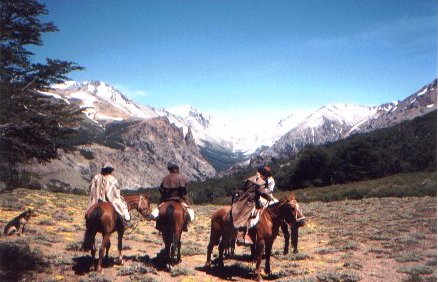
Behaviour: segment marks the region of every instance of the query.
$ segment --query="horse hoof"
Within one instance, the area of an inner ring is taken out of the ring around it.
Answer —
[[[206,262],[204,266],[204,268],[210,268],[211,266],[211,262]]]
[[[293,253],[296,254],[298,253],[298,250],[296,249],[294,249]]]
[[[168,271],[171,271],[172,267],[172,265],[170,264],[166,264],[165,268],[167,272]]]

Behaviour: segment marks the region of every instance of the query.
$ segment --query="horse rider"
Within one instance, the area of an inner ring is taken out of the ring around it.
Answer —
[[[243,189],[243,193],[232,205],[232,211],[231,209],[233,224],[238,231],[236,241],[237,245],[252,245],[253,243],[247,232],[250,226],[250,219],[258,216],[258,213],[268,202],[273,200],[270,192],[268,189],[268,181],[270,174],[270,169],[268,171],[263,165],[257,169],[257,174],[251,177],[246,180]]]
[[[176,200],[181,202],[183,206],[189,214],[188,221],[194,221],[194,213],[193,209],[189,208],[189,203],[187,195],[187,189],[188,179],[179,172],[179,167],[174,161],[170,161],[167,165],[167,167],[169,174],[163,178],[159,189],[161,196],[158,206],[154,209],[150,215],[150,219],[157,220],[159,215],[159,209],[162,203],[171,200]],[[187,231],[187,224],[189,223],[185,221],[184,230]]]
[[[257,172],[257,176],[260,177],[260,171],[264,171],[265,176],[267,177],[265,181],[266,181],[266,185],[268,192],[273,200],[273,203],[278,202],[278,198],[277,200],[273,195],[273,193],[275,186],[275,181],[271,173],[271,169],[269,166],[265,166],[263,167],[259,167]],[[272,202],[268,202],[271,204],[272,204]]]
[[[130,226],[130,216],[127,204],[124,199],[120,194],[120,189],[118,183],[118,181],[112,174],[114,167],[111,163],[107,162],[102,166],[101,173],[94,176],[89,187],[89,201],[86,214],[88,214],[93,208],[96,203],[101,202],[110,202],[114,207],[116,211],[122,218],[125,226]]]

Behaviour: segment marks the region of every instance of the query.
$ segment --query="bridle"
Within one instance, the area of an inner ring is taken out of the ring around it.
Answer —
[[[137,206],[137,212],[141,214],[141,215],[143,214],[139,211],[141,210],[140,207],[142,202],[146,202],[146,199],[142,197],[144,196],[139,196],[139,200]],[[138,225],[141,220],[141,216],[140,218],[136,223],[135,225],[129,233],[126,233],[129,235],[135,231],[138,226]]]
[[[297,222],[305,219],[305,216],[304,216],[300,207],[297,201],[296,200],[292,200],[292,204],[296,205],[295,206],[295,218]],[[298,217],[299,214],[301,214],[301,217]]]
[[[292,200],[288,201],[284,204],[289,204],[289,202],[294,209],[294,212],[295,222],[299,222],[304,220],[305,218],[299,205],[297,201],[295,200]],[[287,223],[286,219],[285,221],[288,225],[292,225],[288,223]],[[300,217],[298,216],[301,215]]]
[[[144,196],[139,196],[139,201],[137,207],[137,212],[141,213],[140,212],[140,207],[142,202],[146,200],[142,197]]]

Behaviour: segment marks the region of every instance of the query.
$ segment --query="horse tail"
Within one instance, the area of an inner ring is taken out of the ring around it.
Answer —
[[[175,243],[175,232],[176,234],[175,226],[175,221],[174,216],[175,212],[175,208],[173,205],[169,204],[166,208],[166,217],[165,215],[166,220],[165,224],[169,229],[168,238],[167,238],[169,242]]]
[[[95,236],[96,235],[98,226],[100,226],[100,220],[102,213],[102,211],[100,207],[96,207],[86,218],[86,231],[84,236],[84,240],[82,245],[82,249],[85,251],[91,250],[93,247]]]

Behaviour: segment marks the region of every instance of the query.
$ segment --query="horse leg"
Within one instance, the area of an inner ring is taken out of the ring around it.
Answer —
[[[105,253],[105,258],[108,259],[109,257],[109,252],[111,245],[111,243],[110,240],[105,248],[106,252]]]
[[[174,260],[175,256],[176,246],[174,242],[172,244],[171,242],[170,253],[170,262],[173,266],[175,263],[175,258]]]
[[[236,237],[237,234],[234,230],[230,238],[230,246],[231,254],[233,257],[235,253]]]
[[[291,227],[291,241],[293,248],[293,253],[298,253],[298,232],[299,228],[298,224],[293,224]]]
[[[264,252],[265,243],[263,239],[259,239],[258,241],[257,239],[256,256],[256,268],[255,272],[257,281],[262,281],[261,272],[261,264],[262,256]]]
[[[123,265],[122,248],[122,241],[124,233],[124,230],[122,229],[118,231],[118,254],[119,252],[118,263],[121,265]]]
[[[178,252],[177,257],[177,263],[181,263],[182,262],[181,257],[181,241],[179,241],[177,245]]]
[[[221,235],[220,232],[220,226],[216,226],[216,228],[215,228],[213,223],[212,222],[210,237],[209,243],[207,249],[207,260],[205,264],[205,267],[210,267],[211,265],[211,255],[215,245],[218,245],[220,240]]]
[[[183,223],[184,225],[184,221],[183,221],[181,225],[175,226],[175,232],[173,235],[173,243],[171,249],[171,259],[173,264],[177,264],[181,262],[181,256],[180,251],[181,245],[182,225]],[[183,219],[184,220],[184,216]]]
[[[225,235],[224,235],[220,241],[218,248],[219,253],[218,262],[218,267],[223,268],[224,266],[224,251],[228,243],[227,242],[229,239],[229,237]]]
[[[92,260],[95,272],[96,270],[97,272],[98,267],[96,259],[96,249],[95,238],[97,231],[95,230],[87,229],[86,232],[83,245],[82,244],[82,248],[86,250],[89,249],[91,253]]]
[[[99,254],[99,258],[98,267],[97,271],[99,272],[103,272],[102,269],[102,264],[104,253],[106,247],[110,241],[110,234],[105,234],[103,237],[102,242],[101,249],[100,247]]]
[[[97,271],[97,262],[95,257],[96,255],[96,248],[95,241],[93,240],[91,249],[91,253],[93,264],[95,271]]]
[[[206,268],[209,268],[211,265],[211,255],[215,244],[213,243],[211,239],[210,239],[207,249],[207,259],[205,265]]]
[[[271,271],[270,263],[270,259],[272,248],[273,242],[267,242],[266,246],[265,247],[265,257],[266,261],[265,264],[265,273],[270,276],[272,274]]]
[[[171,247],[172,243],[167,241],[165,241],[164,256],[163,261],[164,259],[165,266],[167,271],[170,271],[172,267],[171,262],[171,255],[170,257]]]
[[[283,255],[285,255],[289,253],[289,243],[290,235],[289,231],[288,226],[285,222],[281,222],[283,223],[280,225],[284,238],[284,246]]]

